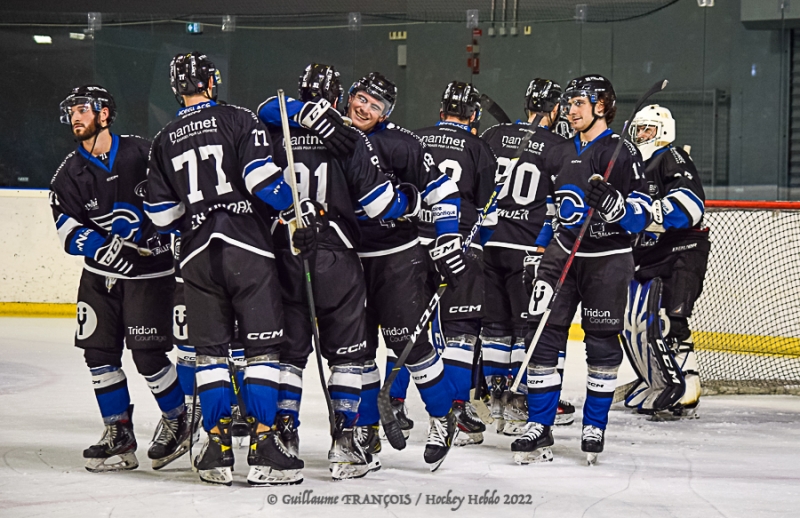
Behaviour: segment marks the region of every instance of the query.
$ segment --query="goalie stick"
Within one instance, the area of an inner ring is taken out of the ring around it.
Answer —
[[[393,368],[386,378],[379,392],[378,399],[378,408],[385,435],[393,448],[401,451],[406,445],[406,440],[398,423],[391,406],[390,389],[401,368],[405,366],[406,361],[418,337],[424,332],[430,319],[433,315],[447,287],[447,282],[442,282],[429,302],[418,323],[401,353],[397,359]],[[513,165],[508,167],[503,178],[496,186],[489,199],[462,245],[462,251],[467,250],[483,224],[489,211],[499,195],[531,138],[535,133],[542,118],[542,114],[538,114],[531,125],[532,129],[527,130],[511,160]]]
[[[544,329],[554,303],[564,282],[584,236],[589,226],[595,211],[594,208],[589,208],[582,226],[568,257],[559,279],[553,291],[553,295],[548,302],[547,307],[538,325],[519,372],[510,390],[514,393],[518,388],[522,378],[526,371],[536,345]],[[603,180],[607,182],[614,165],[624,143],[628,136],[628,126],[648,98],[664,89],[668,83],[666,79],[657,82],[638,100],[629,119],[625,121],[619,140],[603,175]]]
[[[330,433],[332,437],[335,429],[335,419],[332,401],[325,378],[321,352],[321,345],[317,321],[309,263],[307,257],[302,257],[304,272],[305,286],[314,343],[314,347],[320,379],[328,411]],[[277,92],[279,104],[284,142],[291,186],[292,190],[296,224],[298,228],[303,228],[303,223],[293,157],[285,96],[284,91],[280,88]]]

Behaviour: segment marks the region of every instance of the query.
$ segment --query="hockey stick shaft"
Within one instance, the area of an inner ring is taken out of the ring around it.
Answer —
[[[447,287],[446,283],[442,282],[429,302],[418,323],[401,353],[395,362],[393,369],[387,376],[379,392],[378,399],[378,407],[381,420],[386,436],[393,448],[400,450],[405,447],[406,442],[393,411],[391,407],[390,391],[393,383],[400,371],[405,365],[408,356],[421,333],[425,332],[427,324],[434,313]],[[462,250],[466,251],[474,239],[511,174],[514,167],[510,167],[502,182],[498,183],[462,245]],[[516,164],[526,148],[531,138],[535,133],[542,118],[542,114],[538,114],[531,125],[532,130],[528,130],[512,158],[512,163]]]
[[[583,238],[592,220],[595,210],[591,207],[587,213],[578,235],[574,243],[552,295],[532,340],[518,374],[510,390],[515,393],[526,371],[536,345],[540,338],[555,302],[581,244]],[[628,126],[638,112],[649,97],[665,88],[668,84],[668,80],[661,80],[652,86],[637,102],[630,118],[625,121],[620,139],[604,172],[603,180],[607,182],[623,145],[628,136]]]
[[[314,343],[314,347],[320,380],[328,411],[330,431],[332,436],[335,429],[335,419],[332,401],[325,377],[321,351],[321,344],[315,306],[309,261],[306,257],[302,257],[305,289]],[[286,105],[284,90],[279,89],[277,93],[279,103],[284,141],[291,186],[293,195],[293,202],[295,213],[295,220],[298,228],[303,228],[303,222],[300,210],[297,184]]]
[[[511,120],[499,104],[498,104],[486,94],[481,94],[480,99],[481,107],[487,111],[491,115],[500,123],[511,123]]]

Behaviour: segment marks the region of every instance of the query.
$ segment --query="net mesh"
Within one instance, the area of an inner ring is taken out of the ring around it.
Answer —
[[[765,204],[760,208],[707,208],[705,220],[710,228],[711,250],[703,292],[695,306],[691,323],[704,392],[711,393],[800,393],[800,274],[800,204],[794,203],[775,209],[779,204]]]

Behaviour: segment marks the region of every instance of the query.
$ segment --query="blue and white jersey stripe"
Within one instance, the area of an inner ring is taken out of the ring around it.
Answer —
[[[143,202],[144,211],[153,222],[160,230],[173,228],[176,222],[185,214],[185,207],[183,202],[166,201],[168,202],[153,203]]]
[[[254,189],[262,182],[269,179],[274,175],[281,173],[280,167],[274,164],[271,157],[257,159],[252,161],[245,166],[242,173],[246,187],[251,193],[255,194]]]
[[[432,207],[447,197],[459,192],[456,184],[444,173],[443,173],[433,181],[428,183],[422,197],[423,201],[428,205]]]
[[[387,207],[395,201],[396,194],[391,182],[387,181],[376,187],[365,196],[358,200],[367,217],[374,218],[379,216],[386,211]]]
[[[670,191],[662,201],[662,207],[664,214],[664,228],[690,228],[700,223],[704,213],[704,202],[693,192],[689,189],[685,188],[677,188]]]

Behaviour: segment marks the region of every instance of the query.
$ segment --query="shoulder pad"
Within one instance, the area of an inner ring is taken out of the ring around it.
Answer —
[[[77,151],[73,151],[68,154],[57,168],[56,171],[51,179],[50,184],[53,185],[56,179],[59,174],[65,167],[68,161],[75,155]]]

